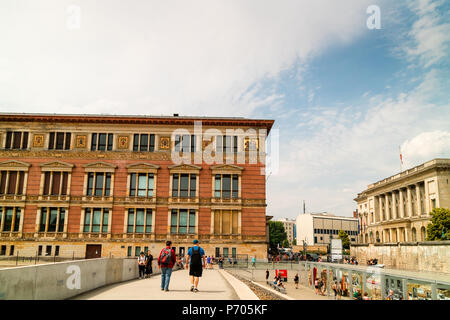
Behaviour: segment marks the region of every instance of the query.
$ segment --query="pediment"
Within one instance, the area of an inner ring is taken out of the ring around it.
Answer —
[[[174,165],[168,166],[168,169],[171,171],[198,171],[202,169],[202,167],[200,166],[189,164],[182,164],[178,165]]]
[[[83,165],[84,168],[117,168],[117,166],[110,163],[105,162],[101,161],[97,161],[99,162],[95,162]]]
[[[83,165],[83,166],[87,172],[91,171],[106,172],[114,172],[114,171],[117,167],[116,165],[109,163],[101,161],[97,161],[99,162],[95,162]]]
[[[160,167],[159,165],[155,165],[150,163],[142,162],[138,163],[136,163],[128,165],[125,167],[129,170],[128,171],[136,170],[143,171],[155,171],[159,169]]]
[[[72,164],[61,161],[52,161],[50,162],[49,162],[41,164],[39,165],[42,167],[63,168],[72,168],[75,166]]]
[[[215,165],[210,167],[210,170],[217,171],[243,171],[244,169],[245,168],[236,165],[226,164],[222,164],[218,165]]]
[[[30,163],[14,160],[7,160],[9,161],[0,162],[0,169],[7,169],[14,170],[12,169],[21,170],[28,170],[28,169],[31,165]]]

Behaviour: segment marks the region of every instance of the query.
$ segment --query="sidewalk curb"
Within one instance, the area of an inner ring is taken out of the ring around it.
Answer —
[[[287,300],[297,300],[293,298],[292,298],[285,294],[279,292],[273,289],[266,286],[265,286],[253,281],[250,281],[254,284],[262,288]]]
[[[242,282],[233,276],[229,273],[219,268],[219,272],[232,287],[239,298],[241,300],[260,300],[256,294],[246,285]]]

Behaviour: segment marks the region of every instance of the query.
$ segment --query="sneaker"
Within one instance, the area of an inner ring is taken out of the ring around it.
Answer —
[[[170,291],[168,290],[170,289],[165,289],[166,292]]]
[[[161,291],[164,291],[164,288],[161,288]]]
[[[193,292],[198,292],[200,291],[196,288],[195,287]]]
[[[190,291],[194,291],[194,286],[191,286],[191,287]]]

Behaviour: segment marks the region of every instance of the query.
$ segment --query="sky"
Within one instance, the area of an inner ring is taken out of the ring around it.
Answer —
[[[301,0],[267,1],[257,0],[198,1],[161,1],[75,0],[3,0],[0,4],[0,112],[111,114],[211,116],[237,116],[275,120],[274,128],[279,134],[279,164],[267,178],[267,214],[276,217],[294,218],[303,211],[303,200],[308,212],[327,212],[350,217],[357,206],[353,199],[370,184],[434,158],[450,158],[450,70],[449,66],[450,18],[450,2],[443,0],[376,1],[372,0]],[[367,8],[374,5],[379,8],[380,28],[368,28],[375,13]],[[400,149],[404,166],[400,167]]]

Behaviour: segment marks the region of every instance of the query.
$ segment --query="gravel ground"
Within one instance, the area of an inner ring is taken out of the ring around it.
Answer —
[[[257,295],[260,300],[286,300],[274,294],[269,291],[264,289],[241,277],[236,275],[232,275],[244,283]]]

